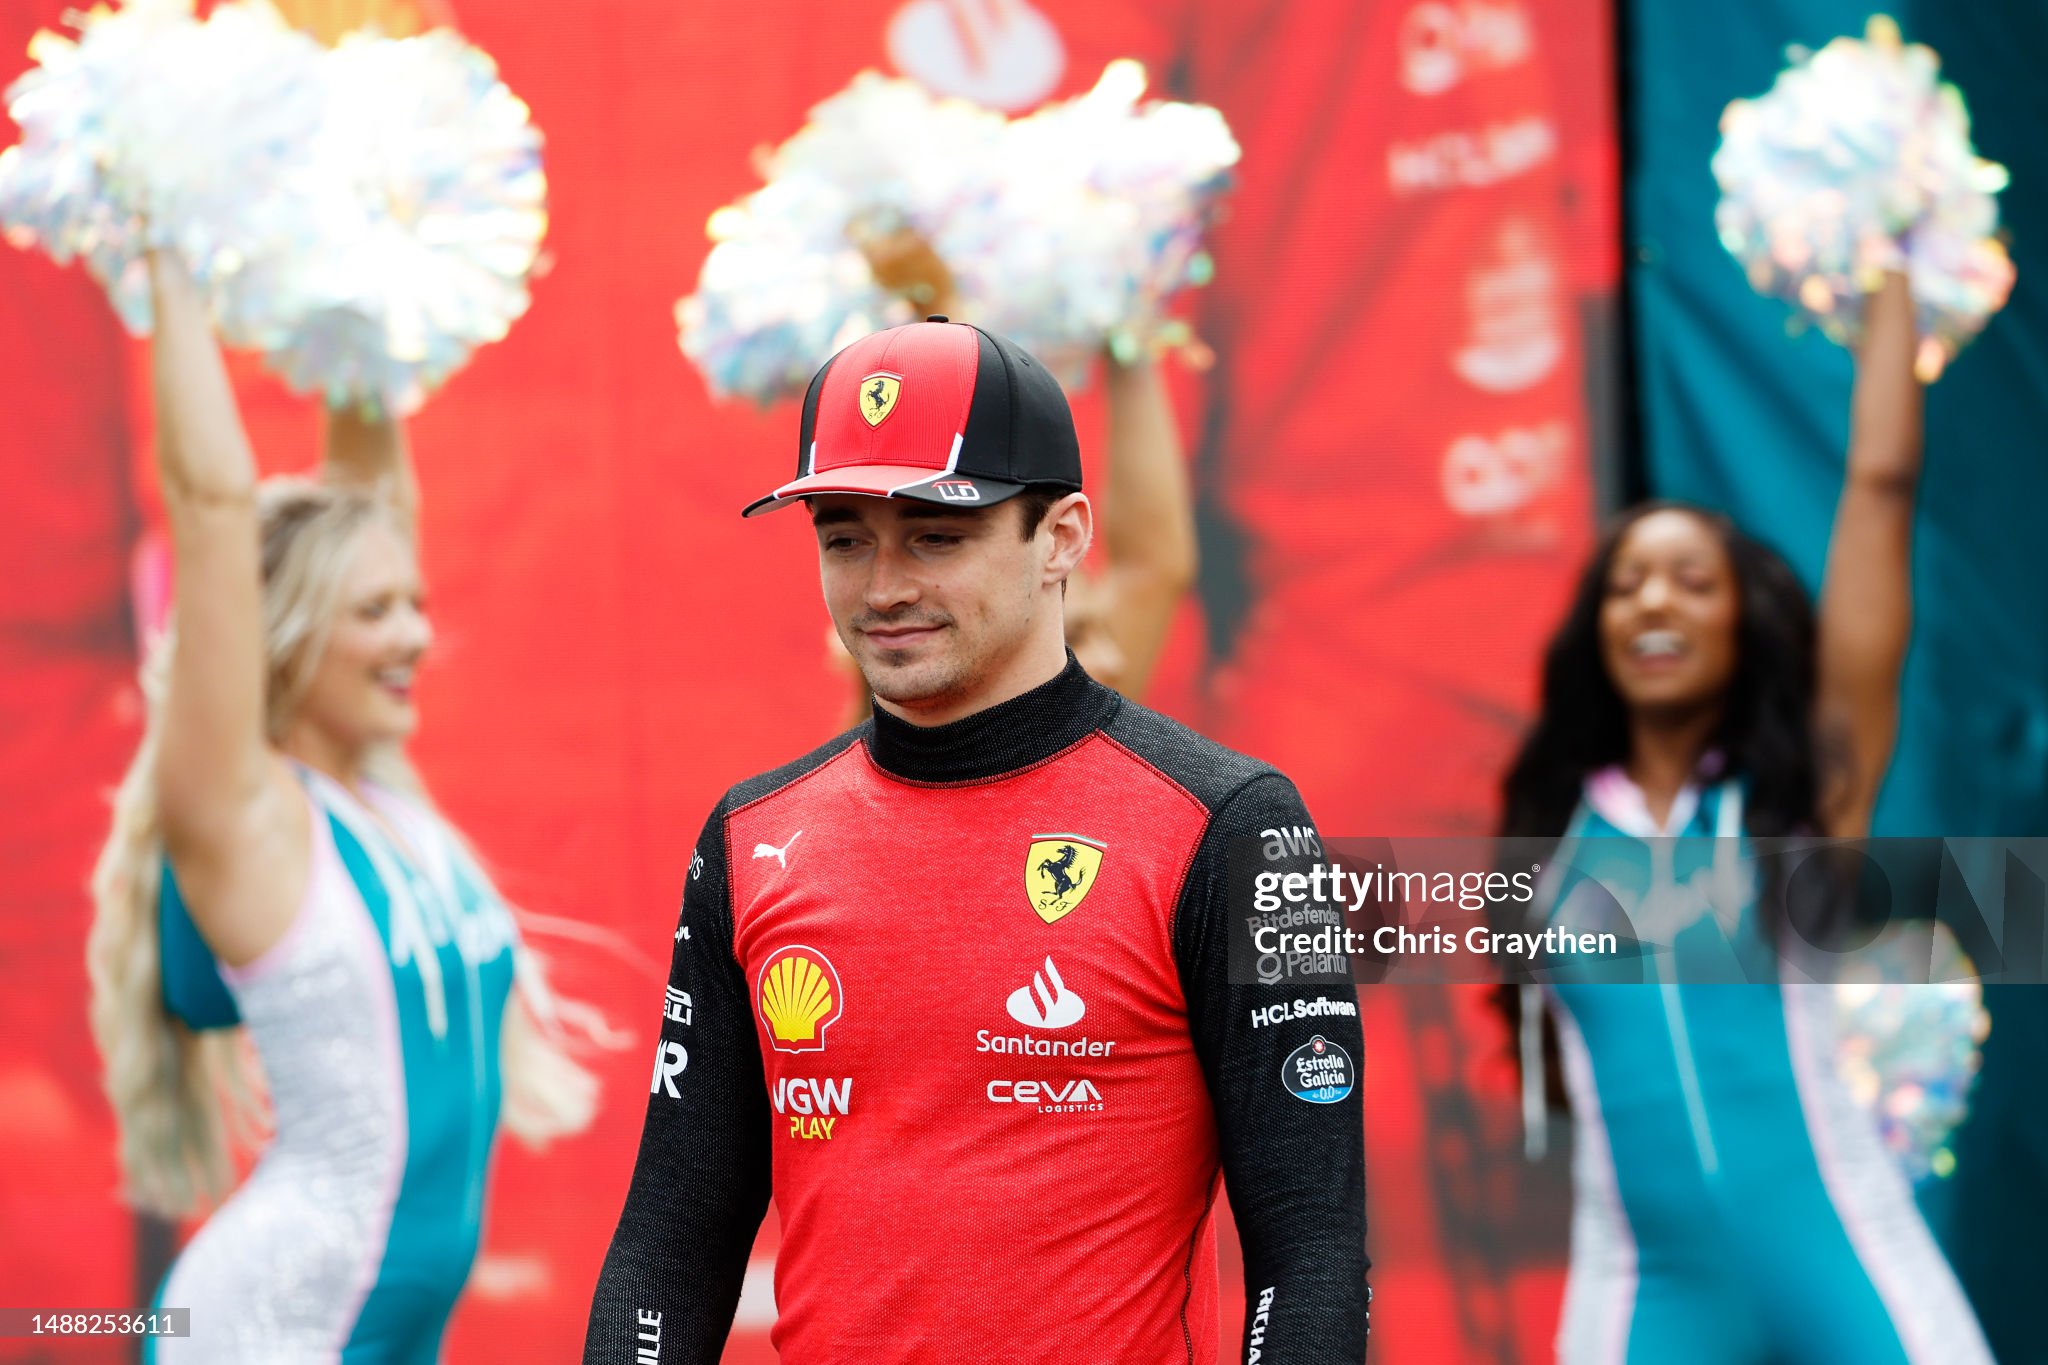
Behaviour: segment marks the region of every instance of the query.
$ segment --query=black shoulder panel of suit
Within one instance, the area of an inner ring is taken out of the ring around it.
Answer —
[[[625,1203],[594,1293],[583,1358],[587,1365],[633,1365],[654,1358],[666,1365],[716,1365],[730,1331],[752,1245],[768,1203],[770,1184],[768,1105],[747,983],[735,957],[725,823],[732,812],[803,777],[867,735],[864,724],[789,764],[732,787],[707,820],[692,856],[675,937],[640,1148]]]
[[[1263,775],[1277,775],[1277,770],[1269,764],[1230,749],[1176,721],[1146,707],[1125,700],[1103,728],[1106,733],[1189,792],[1212,814],[1248,782]]]
[[[1146,708],[1125,702],[1105,727],[1106,733],[1188,791],[1210,811],[1209,826],[1188,872],[1176,912],[1173,943],[1194,1041],[1215,1111],[1227,1187],[1243,1245],[1247,1310],[1243,1359],[1291,1362],[1358,1362],[1365,1354],[1369,1319],[1360,1069],[1365,1055],[1355,989],[1348,986],[1230,983],[1227,934],[1242,927],[1249,905],[1232,906],[1230,860],[1250,858],[1264,871],[1305,870],[1321,852],[1313,821],[1293,784],[1272,766],[1224,747]],[[1311,1082],[1342,1076],[1343,1094]]]
[[[739,783],[729,789],[719,807],[721,814],[730,814],[786,787],[817,769],[855,743],[864,741],[871,735],[874,721],[868,720],[838,735],[796,759]]]

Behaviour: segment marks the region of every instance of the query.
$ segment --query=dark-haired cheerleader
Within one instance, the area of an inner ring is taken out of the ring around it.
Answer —
[[[1641,985],[1598,982],[1599,968],[1563,972],[1547,992],[1578,1132],[1571,1267],[1558,1353],[1570,1365],[1604,1362],[1989,1362],[1971,1311],[1874,1129],[1834,1076],[1826,987],[1682,981],[1670,962],[1770,963],[1782,926],[1745,869],[1744,836],[1865,835],[1898,728],[1898,681],[1910,627],[1909,547],[1921,453],[1921,386],[1913,376],[1914,316],[1905,278],[1894,273],[1871,299],[1859,354],[1847,470],[1817,615],[1788,564],[1719,515],[1683,504],[1655,503],[1632,511],[1601,543],[1546,658],[1541,716],[1507,778],[1504,834],[1563,838],[1550,865],[1569,868],[1538,901],[1552,923],[1573,924],[1594,902],[1588,876],[1614,890],[1638,927],[1674,949]]]

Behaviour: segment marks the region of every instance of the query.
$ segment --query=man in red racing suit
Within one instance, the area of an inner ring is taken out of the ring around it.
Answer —
[[[1288,779],[1094,683],[1064,649],[1059,595],[1093,528],[1070,417],[1056,383],[1010,342],[936,319],[863,338],[821,369],[805,403],[798,478],[748,510],[809,503],[833,620],[877,697],[873,719],[789,765],[732,787],[708,820],[690,863],[637,1167],[593,1302],[584,1360],[609,1365],[715,1362],[730,1328],[752,1240],[772,1191],[782,1220],[773,1341],[785,1362],[1214,1361],[1218,1337],[1213,1205],[1226,1182],[1243,1239],[1248,1311],[1242,1358],[1295,1364],[1362,1360],[1368,1323],[1358,1007],[1349,982],[1234,982],[1226,947],[1251,905],[1242,879],[1320,857],[1316,828]]]

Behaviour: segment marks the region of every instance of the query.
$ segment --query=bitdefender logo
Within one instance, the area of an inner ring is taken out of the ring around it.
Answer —
[[[1078,1022],[1085,1014],[1085,1002],[1065,985],[1049,955],[1044,961],[1043,972],[1035,972],[1030,986],[1017,988],[1008,998],[1007,1009],[1012,1018],[1027,1026],[1048,1029],[1061,1029]]]

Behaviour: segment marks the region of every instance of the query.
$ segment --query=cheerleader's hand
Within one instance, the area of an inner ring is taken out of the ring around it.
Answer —
[[[411,37],[428,27],[418,5],[411,0],[272,0],[277,10],[288,23],[332,46],[346,34],[368,29],[386,37]]]
[[[857,226],[850,231],[854,242],[865,256],[876,283],[928,314],[952,316],[958,308],[957,288],[950,269],[923,235],[907,225],[879,231]]]

